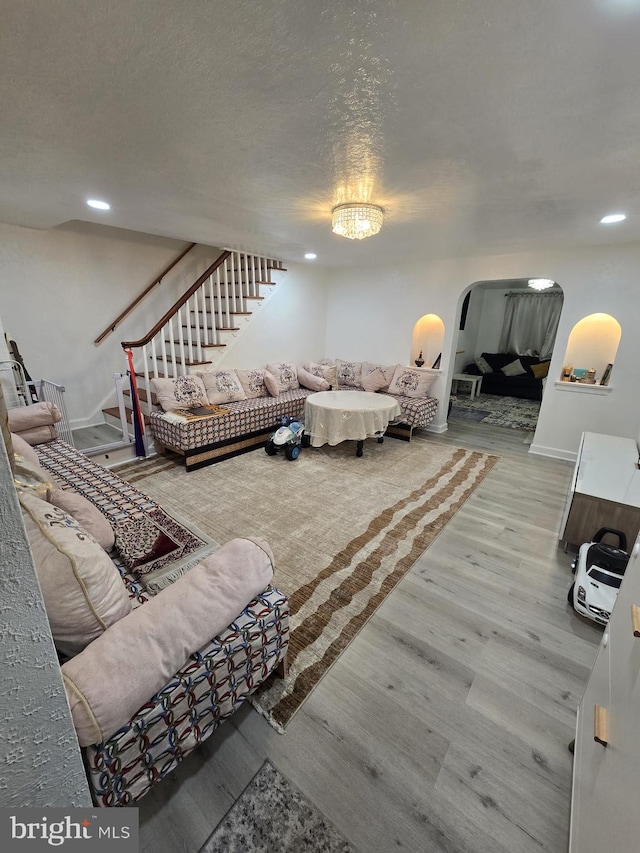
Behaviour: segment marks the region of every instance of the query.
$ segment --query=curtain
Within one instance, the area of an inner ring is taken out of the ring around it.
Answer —
[[[544,359],[551,358],[563,303],[563,294],[559,291],[549,293],[508,293],[507,303],[499,347],[499,352],[535,356]]]

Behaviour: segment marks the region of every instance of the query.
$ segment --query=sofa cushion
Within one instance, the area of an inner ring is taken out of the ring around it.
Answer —
[[[222,404],[246,399],[246,393],[235,371],[231,369],[219,369],[219,370],[197,373],[198,377],[202,380],[210,404]]]
[[[34,465],[39,467],[39,459],[37,454],[32,445],[28,442],[20,435],[16,433],[11,433],[11,437],[14,455]]]
[[[510,377],[517,376],[526,375],[527,372],[519,358],[514,360],[500,369],[504,375]]]
[[[264,379],[265,369],[241,370],[236,369],[235,372],[245,393],[245,399],[255,399],[268,396],[269,392],[265,385]]]
[[[336,373],[338,389],[343,388],[358,388],[362,387],[361,382],[362,362],[343,361],[336,359]]]
[[[492,372],[492,367],[488,362],[482,355],[474,359],[475,366],[477,367],[480,374],[486,374]]]
[[[204,384],[198,376],[188,375],[174,378],[156,378],[152,380],[159,404],[164,411],[170,411],[204,405],[212,401],[208,400]]]
[[[323,378],[328,382],[330,386],[335,388],[337,385],[336,366],[333,364],[322,362],[309,362],[304,365],[304,369],[316,376]]]
[[[114,532],[107,518],[98,510],[96,506],[79,493],[67,489],[53,488],[47,490],[47,501],[74,518],[82,528],[92,535],[105,551],[110,551],[114,545]]]
[[[273,556],[267,542],[257,539],[232,539],[184,575],[115,625],[82,653],[63,665],[62,670],[75,728],[81,746],[102,742],[127,722],[144,703],[167,683],[188,658],[230,625],[252,599],[266,588],[273,578]],[[137,666],[129,667],[125,663],[133,653]]]
[[[131,612],[132,606],[122,579],[115,565],[95,539],[89,534],[69,515],[27,490],[18,491],[28,538],[53,637],[59,651],[68,656],[76,654],[112,625]]]
[[[10,431],[14,433],[28,433],[42,427],[50,427],[61,420],[61,412],[53,402],[43,401],[31,405],[12,408],[8,410],[8,420]],[[23,435],[30,444],[35,443]],[[56,438],[55,429],[52,436]]]
[[[278,397],[280,393],[280,386],[275,376],[269,372],[270,371],[265,370],[264,378],[264,382],[270,396],[273,397]]]
[[[530,368],[532,373],[535,378],[540,379],[547,377],[549,370],[550,361],[545,361],[538,364],[532,364]]]
[[[382,375],[386,383],[384,387],[376,390],[386,390],[389,386],[393,378],[397,365],[385,365],[367,362],[363,362],[361,366],[361,381],[362,387],[366,390],[371,390],[365,387],[365,377],[376,371]]]
[[[288,363],[282,362],[280,363],[271,363],[266,366],[266,369],[277,381],[280,393],[289,390],[293,390],[300,387],[297,375],[297,366],[293,363]]]
[[[315,375],[306,370],[302,367],[298,367],[298,379],[300,386],[317,392],[331,389],[330,383],[322,376]]]
[[[364,369],[362,375],[362,387],[365,391],[374,392],[387,390],[389,386],[389,382],[382,371],[378,368],[376,366],[374,370],[369,371],[365,374]]]
[[[388,390],[390,394],[397,394],[412,397],[424,397],[428,396],[428,391],[434,380],[437,374],[416,370],[398,364]]]

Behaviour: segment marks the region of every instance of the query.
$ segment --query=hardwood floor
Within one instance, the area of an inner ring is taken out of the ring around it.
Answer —
[[[444,435],[423,434],[426,453],[430,442],[453,444],[497,453],[502,458],[442,533],[393,591],[310,696],[282,736],[250,707],[243,708],[140,803],[141,852],[197,851],[267,757],[314,802],[360,851],[446,851],[450,853],[563,853],[567,850],[572,762],[567,746],[574,734],[575,712],[597,652],[602,630],[571,613],[565,595],[571,581],[570,558],[558,545],[558,528],[572,469],[570,463],[529,456],[524,432],[453,420]]]

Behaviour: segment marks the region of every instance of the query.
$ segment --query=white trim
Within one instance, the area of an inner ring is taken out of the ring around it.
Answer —
[[[559,390],[572,392],[596,394],[597,395],[605,395],[613,391],[613,387],[594,384],[590,384],[575,382],[565,382],[556,380],[554,383],[555,388]]]
[[[534,443],[529,447],[529,453],[533,455],[538,455],[563,460],[573,462],[577,459],[577,451],[567,451],[562,449],[542,446]]]

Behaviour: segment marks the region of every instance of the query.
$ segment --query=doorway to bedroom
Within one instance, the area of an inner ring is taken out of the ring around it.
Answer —
[[[512,279],[476,282],[463,297],[457,341],[448,420],[491,427],[522,431],[524,443],[531,443],[536,427],[563,304],[563,290],[555,281],[532,279]]]

